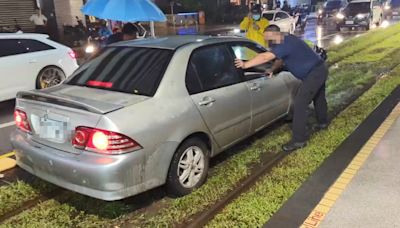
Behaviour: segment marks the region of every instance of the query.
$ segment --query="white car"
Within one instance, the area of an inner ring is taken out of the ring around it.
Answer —
[[[58,84],[73,73],[78,67],[75,54],[72,49],[48,39],[48,35],[38,34],[28,34],[0,33],[0,74],[2,78],[0,85],[0,101],[3,101],[15,98],[18,91],[46,88]]]
[[[292,34],[294,33],[296,26],[296,24],[297,18],[292,16],[288,13],[284,11],[278,10],[269,10],[263,12],[262,16],[268,20],[269,20],[271,26],[273,24],[278,26],[281,30],[282,32],[286,32]]]

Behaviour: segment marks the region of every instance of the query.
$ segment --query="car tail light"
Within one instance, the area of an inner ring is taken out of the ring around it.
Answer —
[[[25,132],[31,132],[31,128],[29,123],[28,121],[27,114],[23,111],[16,109],[14,113],[14,118],[16,126],[20,129]]]
[[[141,145],[132,139],[124,135],[114,132],[94,128],[84,127],[77,127],[72,141],[73,146],[77,148],[100,153],[107,154],[122,154],[127,152],[131,152],[142,148]]]
[[[77,58],[77,54],[72,50],[68,52],[69,56],[73,59],[76,59]]]
[[[89,86],[99,87],[108,88],[112,88],[113,84],[112,82],[107,82],[92,80],[90,80],[85,84]]]

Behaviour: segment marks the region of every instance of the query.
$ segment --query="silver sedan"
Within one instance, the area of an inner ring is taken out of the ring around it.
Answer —
[[[202,185],[206,180],[209,167],[209,159],[224,150],[260,130],[288,113],[292,103],[293,92],[299,83],[291,74],[284,72],[272,78],[265,77],[264,72],[268,65],[242,71],[234,67],[234,58],[248,60],[265,49],[243,38],[226,37],[182,36],[117,43],[107,48],[96,57],[79,68],[72,76],[59,86],[47,89],[19,93],[16,102],[15,118],[17,129],[10,137],[16,152],[17,162],[20,167],[41,178],[64,188],[97,198],[110,201],[125,198],[165,184],[170,193],[179,196],[187,194]]]

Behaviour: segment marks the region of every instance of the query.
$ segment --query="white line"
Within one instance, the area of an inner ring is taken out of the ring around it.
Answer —
[[[8,127],[15,125],[15,123],[13,120],[12,122],[4,123],[5,124],[0,124],[0,129]]]

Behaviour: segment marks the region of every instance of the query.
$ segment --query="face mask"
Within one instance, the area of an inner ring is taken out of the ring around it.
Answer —
[[[259,15],[253,15],[252,18],[257,21],[262,17]]]

